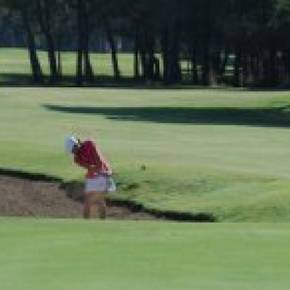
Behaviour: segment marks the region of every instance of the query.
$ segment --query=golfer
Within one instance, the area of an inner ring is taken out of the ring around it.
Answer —
[[[98,209],[99,218],[106,219],[106,193],[116,191],[116,187],[112,177],[112,171],[111,167],[102,154],[100,150],[93,141],[89,140],[82,141],[72,135],[65,140],[65,148],[67,152],[74,155],[74,162],[87,170],[85,186],[83,215],[86,220],[95,216],[96,209]]]

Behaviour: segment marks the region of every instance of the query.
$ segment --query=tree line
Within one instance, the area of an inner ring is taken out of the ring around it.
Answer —
[[[76,62],[75,83],[79,85],[94,83],[99,74],[91,63],[91,43],[101,31],[106,37],[110,49],[114,78],[119,81],[122,77],[119,64],[116,37],[124,37],[132,43],[132,54],[134,58],[134,79],[169,84],[185,82],[195,85],[202,85],[206,86],[227,83],[237,87],[254,85],[269,86],[288,85],[290,78],[290,0],[149,0],[0,0],[1,9],[8,18],[20,26],[24,32],[29,55],[33,80],[38,83],[44,83],[43,71],[37,53],[36,37],[40,35],[44,41],[50,68],[49,83],[59,83],[63,79],[61,52],[64,43],[75,43]]]

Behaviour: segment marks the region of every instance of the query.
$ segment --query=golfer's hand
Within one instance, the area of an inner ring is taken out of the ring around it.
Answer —
[[[95,165],[89,165],[88,168],[90,170],[96,170],[97,168],[97,166]]]

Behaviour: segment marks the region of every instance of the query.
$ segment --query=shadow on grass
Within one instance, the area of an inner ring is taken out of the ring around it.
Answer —
[[[34,81],[31,75],[26,73],[8,74],[2,73],[0,76],[0,86],[5,87],[5,86],[20,87],[78,87],[101,88],[107,88],[130,89],[169,89],[179,89],[192,88],[182,85],[170,86],[166,86],[161,82],[149,83],[141,79],[137,80],[131,77],[123,77],[119,79],[115,79],[113,76],[105,75],[98,75],[93,82],[89,83],[85,83],[82,85],[77,85],[74,75],[67,75],[63,76],[61,80],[53,83],[50,82],[49,76],[45,75],[42,83],[38,83]]]
[[[290,127],[290,111],[288,107],[276,108],[202,108],[162,107],[78,107],[51,105],[46,104],[45,107],[47,110],[72,114],[81,114],[102,115],[111,120],[128,121],[140,121],[162,123],[198,124],[205,125],[211,124],[216,125],[243,125],[252,126],[275,127]]]
[[[245,91],[243,92],[251,91],[260,92],[289,91],[290,87],[278,87],[274,88],[268,87],[237,88],[224,84],[216,86],[209,86],[194,85],[186,81],[176,84],[167,85],[160,81],[151,82],[141,79],[134,79],[133,77],[123,76],[117,80],[112,76],[108,75],[97,75],[95,79],[92,83],[85,83],[81,86],[77,85],[75,81],[75,77],[72,75],[67,75],[63,76],[61,81],[55,83],[51,83],[47,75],[44,76],[44,80],[42,84],[34,82],[34,81],[31,75],[27,73],[0,73],[0,87],[10,86],[13,87],[72,87],[106,88],[127,89],[135,89],[158,90],[200,90],[204,89],[209,90],[224,90],[236,92]]]
[[[0,175],[14,177],[25,179],[33,181],[38,181],[57,182],[61,182],[63,181],[59,178],[54,176],[50,176],[45,174],[35,173],[26,172],[21,170],[4,168],[0,168]]]
[[[95,78],[94,82],[90,83],[84,83],[83,86],[76,85],[75,78],[74,76],[70,75],[63,76],[61,81],[58,81],[54,83],[51,83],[49,78],[46,74],[44,77],[43,83],[38,83],[34,81],[31,75],[25,73],[11,74],[5,74],[1,73],[0,76],[0,86],[27,87],[104,87],[129,88],[133,88],[141,86],[144,86],[144,81],[140,80],[136,80],[132,78],[127,77],[123,77],[117,81],[113,76],[100,75]]]
[[[135,79],[132,77],[126,77],[124,76],[117,80],[113,77],[108,75],[98,75],[93,82],[89,83],[85,83],[81,86],[76,84],[74,76],[70,75],[63,76],[61,81],[53,83],[51,83],[48,76],[44,76],[44,80],[43,83],[38,83],[34,81],[31,75],[25,73],[11,74],[6,74],[2,73],[0,76],[0,87],[4,87],[8,86],[15,87],[59,87],[78,88],[82,87],[87,88],[104,88],[127,89],[125,90],[134,89],[159,90],[187,90],[210,89],[225,89],[225,87],[212,87],[194,86],[187,83],[183,83],[170,85],[165,85],[162,81],[154,82],[149,82],[145,80],[139,79]],[[237,91],[241,89],[227,88],[227,90],[232,90]]]
[[[2,74],[4,73],[0,74],[0,86],[4,87],[5,86],[11,86],[15,87],[20,86],[26,86],[31,87],[35,85],[36,85],[33,81],[32,77],[28,74],[22,73],[24,74]]]
[[[156,209],[148,208],[142,204],[134,201],[128,200],[123,200],[113,199],[109,201],[109,205],[110,204],[114,206],[118,206],[125,207],[129,209],[133,212],[143,212],[149,214],[150,214],[156,218],[160,219],[164,219],[173,221],[188,222],[198,222],[211,223],[218,222],[217,218],[212,214],[210,213],[202,213],[204,212],[199,213],[181,212],[166,210],[160,210]]]

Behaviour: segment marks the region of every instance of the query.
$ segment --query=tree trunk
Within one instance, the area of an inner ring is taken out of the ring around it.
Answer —
[[[139,56],[139,50],[138,46],[135,45],[134,54],[134,78],[136,79],[140,79],[140,71]]]
[[[55,83],[59,78],[57,68],[57,62],[55,48],[55,43],[52,35],[50,22],[51,20],[49,4],[47,0],[39,0],[37,1],[38,9],[38,16],[41,29],[45,37],[47,45],[49,63],[50,67],[50,82]]]
[[[284,50],[283,53],[283,62],[284,66],[283,73],[283,79],[282,84],[287,87],[290,83],[290,51],[288,50]]]
[[[210,66],[209,61],[210,63],[209,50],[209,45],[207,40],[206,40],[202,48],[203,52],[203,61],[202,78],[202,85],[207,86],[209,85],[210,81],[209,72],[210,74]]]
[[[62,65],[61,56],[61,52],[59,48],[58,51],[57,56],[58,60],[57,63],[58,67],[57,68],[59,79],[63,78],[62,77]]]
[[[278,84],[278,80],[277,76],[278,72],[277,68],[276,51],[273,47],[271,50],[270,48],[269,65],[269,85],[274,86]]]
[[[252,57],[252,69],[254,81],[253,85],[257,85],[260,81],[260,63],[259,54],[260,56],[259,52],[255,52],[255,53]]]
[[[180,34],[179,19],[174,19],[176,20],[169,24],[170,28],[167,30],[171,32],[168,34],[167,55],[167,72],[165,76],[165,82],[168,84],[176,83],[180,81],[181,81],[181,69],[179,61],[180,45]]]
[[[217,70],[216,57],[212,52],[210,46],[208,38],[204,43],[203,52],[203,61],[202,80],[202,85],[207,86],[212,86],[217,85]]]
[[[228,64],[230,53],[230,51],[227,47],[224,51],[223,60],[222,58],[221,64],[219,68],[219,72],[220,76],[223,76],[225,74],[227,65]]]
[[[190,52],[191,70],[191,80],[192,84],[197,85],[199,82],[198,70],[197,63],[197,53],[195,48],[194,48],[192,44],[190,48]]]
[[[218,82],[217,77],[217,69],[215,61],[216,59],[211,55],[209,62],[209,85],[212,86],[216,86]]]
[[[238,48],[237,47],[235,54],[235,59],[234,72],[233,85],[236,87],[240,87],[241,85],[241,76],[240,72],[241,68],[241,50]]]
[[[155,70],[155,66],[156,62],[154,52],[154,40],[153,36],[148,33],[146,33],[146,46],[147,60],[147,64],[148,70],[147,68],[148,74],[147,79],[152,81],[155,80],[155,76],[156,71]],[[158,68],[157,69],[158,71]]]
[[[41,66],[38,58],[36,46],[34,37],[29,20],[26,9],[25,8],[21,10],[21,15],[25,30],[26,30],[27,42],[30,60],[32,73],[34,82],[39,83],[43,83],[43,76]]]
[[[161,37],[162,56],[163,64],[163,80],[165,83],[168,77],[168,27],[167,27],[163,29]]]
[[[138,32],[136,29],[135,35],[134,52],[134,78],[136,79],[140,79],[140,72],[139,55],[139,45]]]
[[[146,79],[147,75],[146,57],[146,55],[143,49],[141,49],[140,52],[141,63],[141,67],[142,79]]]
[[[142,78],[144,79],[148,79],[148,61],[147,56],[146,45],[145,32],[143,31],[141,32],[140,33],[140,43],[139,41],[140,47],[140,56],[141,60]]]
[[[108,41],[110,46],[111,52],[112,63],[113,69],[114,77],[116,80],[120,79],[121,74],[120,72],[118,60],[116,43],[115,42],[113,35],[112,29],[111,27],[110,20],[106,18],[106,15],[104,18],[104,23]]]
[[[89,16],[88,9],[86,3],[87,2],[83,2],[83,48],[84,60],[84,64],[85,78],[87,82],[92,83],[94,82],[94,74],[90,59],[89,48],[90,31],[89,30]]]
[[[250,53],[249,53],[244,56],[245,58],[245,66],[244,71],[245,69],[244,84],[247,86],[252,86],[254,83],[255,82],[254,77],[254,56]]]
[[[78,40],[77,47],[78,45],[77,52],[77,58],[76,77],[76,84],[80,86],[82,86],[84,81],[84,76],[83,65],[84,61],[83,56],[84,30],[83,26],[83,1],[85,0],[77,0],[77,18]]]
[[[154,61],[154,80],[159,81],[161,79],[161,75],[160,62],[158,58],[157,56],[156,58],[155,54],[153,59]]]

